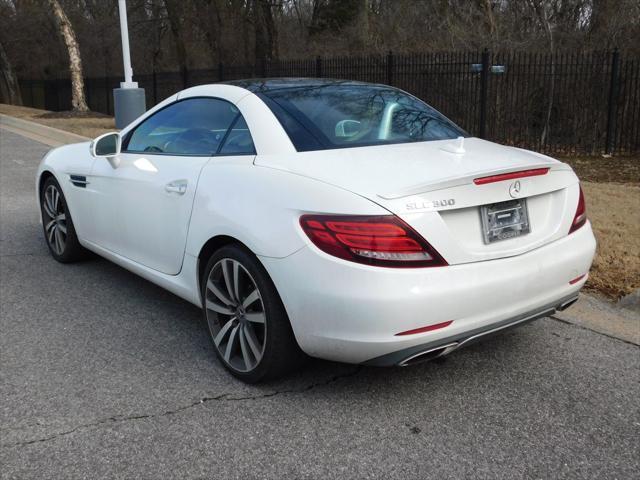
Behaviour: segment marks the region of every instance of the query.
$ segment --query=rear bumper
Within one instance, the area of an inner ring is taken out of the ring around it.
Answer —
[[[589,223],[576,232],[541,248],[511,258],[434,268],[398,269],[365,266],[331,257],[310,245],[283,259],[260,257],[282,298],[300,347],[311,356],[350,363],[365,363],[373,365],[391,365],[400,363],[412,354],[451,343],[469,342],[474,335],[514,323],[530,316],[546,316],[563,303],[574,298],[585,283],[595,250],[595,240]],[[417,334],[398,336],[397,333],[450,321],[454,321],[445,328]],[[569,282],[582,275],[586,275],[574,284]]]
[[[418,345],[384,355],[364,362],[367,366],[406,366],[447,355],[458,349],[472,344],[485,338],[525,324],[544,317],[552,315],[557,311],[566,309],[578,300],[578,294],[576,293],[542,308],[482,327],[464,333]]]

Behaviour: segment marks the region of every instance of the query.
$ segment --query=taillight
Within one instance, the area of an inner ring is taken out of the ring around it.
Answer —
[[[299,219],[302,229],[317,247],[328,254],[347,260],[370,265],[393,267],[422,267],[445,266],[448,264],[434,248],[409,226],[399,218],[393,215],[383,216],[342,216],[304,215]]]
[[[587,218],[586,209],[586,205],[582,188],[579,185],[579,198],[578,205],[576,211],[569,233],[571,233],[583,226],[586,222]]]

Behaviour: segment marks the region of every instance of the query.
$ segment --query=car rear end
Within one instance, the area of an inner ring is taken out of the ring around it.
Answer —
[[[573,303],[587,278],[596,247],[579,182],[569,166],[542,155],[469,137],[431,108],[389,87],[349,84],[324,87],[298,88],[271,95],[266,104],[277,103],[273,113],[291,116],[280,120],[298,150],[296,154],[256,157],[256,165],[282,170],[333,185],[370,200],[380,208],[380,215],[338,215],[330,211],[292,211],[296,229],[307,245],[284,259],[262,258],[280,293],[301,347],[310,355],[334,360],[375,365],[404,365],[450,352],[483,336],[548,315]]]

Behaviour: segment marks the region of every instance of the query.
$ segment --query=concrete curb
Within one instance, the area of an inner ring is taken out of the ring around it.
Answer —
[[[638,289],[633,292],[627,295],[620,299],[617,303],[621,307],[630,309],[636,311],[640,313],[640,289]]]
[[[621,306],[616,303],[588,293],[582,293],[578,302],[563,312],[557,312],[551,317],[597,332],[640,346],[640,311],[636,311]]]
[[[5,127],[10,130],[17,131],[17,133],[23,132],[39,138],[36,139],[50,145],[58,145],[83,142],[91,140],[91,139],[83,136],[30,121],[10,116],[4,114],[0,114],[0,126]]]

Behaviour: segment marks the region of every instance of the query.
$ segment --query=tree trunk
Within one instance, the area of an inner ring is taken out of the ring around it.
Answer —
[[[255,38],[255,57],[256,65],[272,60],[278,57],[277,37],[277,33],[272,11],[272,7],[269,0],[254,0],[254,16]]]
[[[482,7],[484,11],[485,16],[485,20],[489,31],[489,35],[491,43],[490,45],[491,49],[495,49],[497,42],[497,29],[495,16],[493,10],[493,6],[491,0],[482,0]]]
[[[4,46],[0,42],[0,103],[5,103],[13,105],[22,105],[22,101],[21,94],[16,76],[5,52]]]
[[[53,11],[59,31],[64,40],[68,51],[69,59],[69,66],[71,78],[72,102],[72,110],[81,112],[85,112],[89,110],[85,98],[82,62],[79,47],[74,30],[69,20],[61,6],[58,0],[48,0],[50,6]]]
[[[541,146],[544,149],[550,130],[550,124],[553,107],[555,88],[555,51],[553,29],[549,17],[546,4],[541,4],[541,8],[540,15],[546,32],[548,37],[550,57],[550,84],[548,92],[549,101],[546,114],[545,123],[541,137]]]
[[[171,31],[175,41],[177,60],[180,71],[186,71],[188,62],[187,59],[187,51],[184,40],[182,24],[184,13],[182,4],[173,0],[165,0],[165,5]]]

